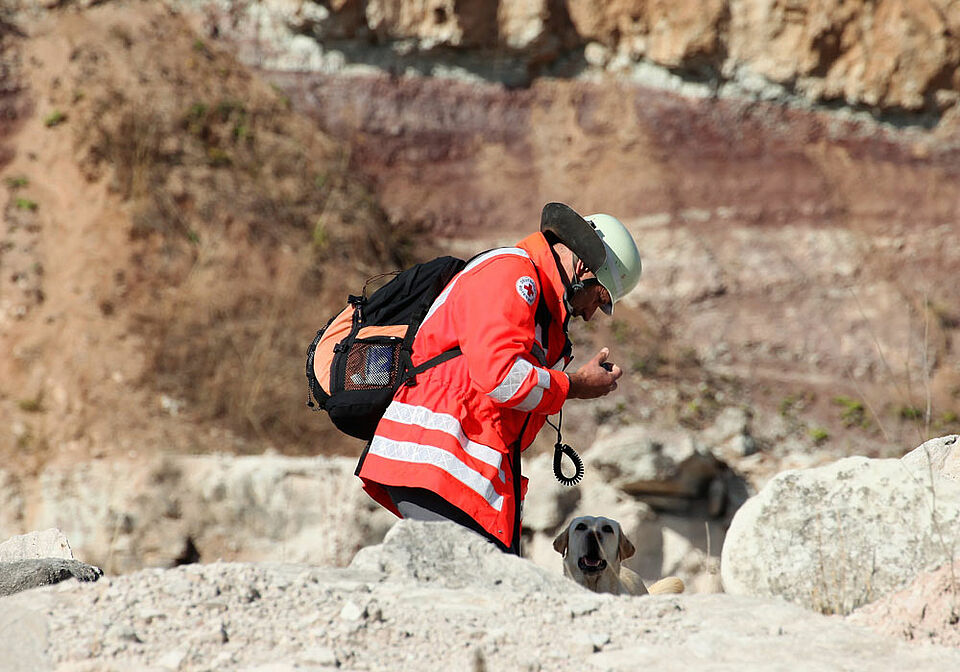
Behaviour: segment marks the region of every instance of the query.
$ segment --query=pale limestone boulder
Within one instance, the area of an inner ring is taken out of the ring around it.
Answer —
[[[599,437],[582,456],[588,471],[598,474],[599,478],[615,486],[622,486],[630,483],[666,481],[675,477],[678,465],[698,455],[699,446],[689,434],[678,432],[668,432],[652,430],[643,425],[633,425],[610,432],[601,433]]]
[[[0,544],[0,562],[6,562],[19,560],[47,558],[75,559],[67,537],[58,529],[52,528],[47,530],[31,532],[23,535],[14,536]]]
[[[491,591],[542,591],[552,594],[575,593],[585,590],[558,573],[550,572],[520,557],[504,553],[495,545],[476,533],[451,522],[429,522],[410,520],[400,520],[392,527],[380,544],[363,548],[357,553],[348,567],[353,570],[386,574],[392,582],[428,584],[452,589],[475,587]]]
[[[48,467],[39,478],[30,515],[22,524],[31,529],[54,527],[64,530],[76,553],[112,573],[132,571],[144,567],[166,567],[185,562],[224,560],[293,561],[324,565],[345,565],[360,547],[379,541],[396,518],[364,494],[354,473],[356,461],[351,458],[293,458],[275,455],[255,456],[169,456],[145,461],[115,462],[96,461],[65,467]]]
[[[721,555],[721,576],[725,591],[736,594],[780,597],[826,613],[846,613],[908,584],[920,572],[949,561],[960,542],[960,483],[915,466],[913,460],[875,460],[852,456],[822,467],[780,473],[738,510],[728,530]]]
[[[757,451],[757,445],[751,434],[751,418],[749,413],[741,407],[730,406],[723,408],[712,424],[701,432],[700,439],[714,454],[728,462],[732,462],[753,454]]]
[[[702,442],[699,437],[689,433],[654,430],[642,425],[633,425],[601,435],[583,456],[585,464],[603,480],[632,496],[639,497],[659,508],[686,511],[692,502],[706,497],[715,500],[711,505],[712,515],[721,516],[729,509],[738,507],[745,498],[739,483],[724,463],[717,458]]]
[[[929,440],[901,458],[902,462],[914,472],[919,473],[929,470],[945,478],[960,482],[960,443],[958,435],[950,435]]]

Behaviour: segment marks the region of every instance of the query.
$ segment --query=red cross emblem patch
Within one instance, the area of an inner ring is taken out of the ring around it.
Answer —
[[[523,276],[516,281],[516,289],[521,298],[532,306],[536,300],[537,296],[537,287],[533,279],[528,276]]]

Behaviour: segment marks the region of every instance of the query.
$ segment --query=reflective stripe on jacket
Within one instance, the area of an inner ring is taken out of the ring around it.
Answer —
[[[357,469],[366,491],[382,505],[399,515],[381,485],[426,488],[464,511],[506,546],[511,546],[517,520],[513,450],[527,448],[550,414],[557,413],[568,396],[569,379],[561,370],[570,359],[565,325],[567,316],[562,299],[564,288],[546,239],[538,232],[521,241],[517,247],[491,250],[471,260],[441,293],[428,312],[414,342],[413,361],[415,365],[458,345],[464,353],[419,375],[414,386],[399,387]],[[522,478],[521,497],[527,482]]]

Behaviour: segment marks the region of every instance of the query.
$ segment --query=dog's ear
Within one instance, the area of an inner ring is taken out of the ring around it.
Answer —
[[[554,549],[564,557],[565,557],[568,549],[569,531],[569,525],[554,539],[553,545]]]
[[[622,528],[618,528],[619,543],[618,550],[619,559],[624,560],[634,555],[636,548],[623,532]]]

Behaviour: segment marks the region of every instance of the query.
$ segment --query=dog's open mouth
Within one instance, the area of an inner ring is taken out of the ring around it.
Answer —
[[[578,559],[578,566],[580,570],[586,573],[593,573],[602,572],[607,566],[606,560],[599,558],[595,559],[584,556]]]

